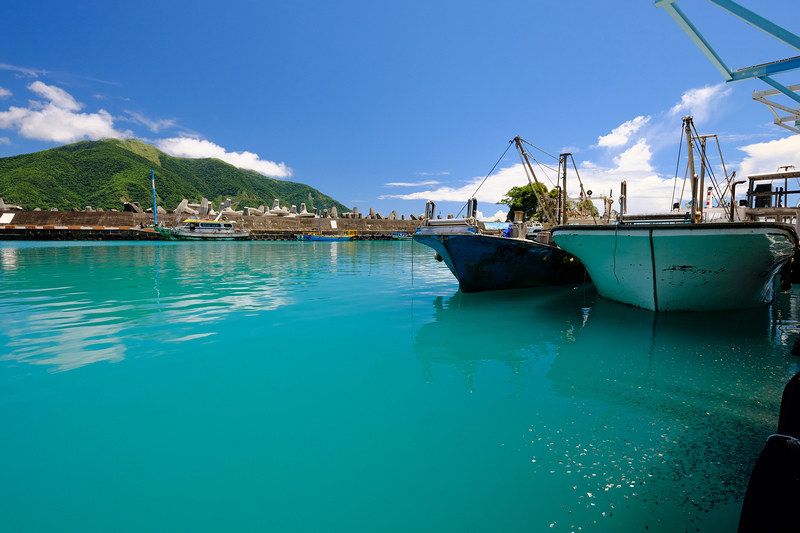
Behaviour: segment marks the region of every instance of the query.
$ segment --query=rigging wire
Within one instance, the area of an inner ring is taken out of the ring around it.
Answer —
[[[514,141],[529,183],[531,189],[539,204],[543,205],[547,212],[548,217],[552,223],[556,223],[557,219],[550,206],[549,202],[542,198],[543,194],[539,187],[540,184],[531,166],[529,155],[522,143],[525,142],[531,146],[534,146],[517,136]],[[536,186],[532,185],[535,180]]]
[[[560,159],[558,157],[553,155],[538,147],[525,140],[520,138],[520,141],[536,149],[554,159],[556,160]]]
[[[543,163],[534,157],[530,157],[538,166],[542,171],[542,173],[547,179],[550,183],[552,188],[558,186],[549,175],[545,171],[545,169],[558,174],[559,170],[558,169]],[[560,159],[559,158],[521,138],[520,137],[520,142],[525,144],[556,160]]]
[[[675,193],[677,186],[677,181],[678,173],[680,166],[680,161],[682,148],[683,134],[683,129],[682,127],[679,142],[679,147],[677,159],[676,164],[675,176],[673,186],[673,192],[670,206],[669,207],[671,212],[673,206],[675,202]],[[683,192],[683,188],[682,186],[681,195],[679,202],[679,207],[682,202]]]
[[[574,158],[570,153],[569,155],[572,160],[574,169],[580,186],[581,196],[584,199],[589,199],[585,192],[584,187],[577,168]],[[598,223],[594,214],[593,209],[591,212],[594,223]],[[565,163],[566,165],[566,160]],[[565,174],[566,176],[566,171]]]
[[[718,200],[718,204],[723,201],[723,194],[705,149],[701,150],[698,147],[699,156],[701,160],[701,168],[706,170],[713,189],[716,192]],[[692,127],[694,131],[694,137],[700,139],[704,149],[706,145],[706,139],[711,136],[708,136],[701,138],[697,132],[696,128],[692,122]],[[720,154],[720,159],[722,160],[721,148],[719,144],[719,140],[717,136],[713,135],[717,143]],[[704,191],[698,191],[699,195],[704,194]],[[697,200],[704,202],[704,199],[701,198]],[[724,168],[724,160],[723,162],[723,170]]]
[[[508,145],[503,153],[486,176],[475,191],[470,198],[472,198],[476,196],[478,192],[485,182],[494,171],[509,149],[513,141],[509,141]],[[462,213],[467,206],[469,202],[467,202],[461,208],[456,216],[456,218]]]

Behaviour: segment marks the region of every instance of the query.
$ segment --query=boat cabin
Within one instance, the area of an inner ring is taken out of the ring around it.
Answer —
[[[780,222],[793,225],[796,229],[800,231],[800,170],[796,170],[792,167],[782,167],[782,170],[774,173],[757,174],[748,176],[748,189],[746,199],[739,202],[739,206],[731,205],[732,212],[731,216],[733,220],[752,220]]]

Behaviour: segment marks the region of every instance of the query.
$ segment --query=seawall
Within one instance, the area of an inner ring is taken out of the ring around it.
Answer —
[[[153,215],[146,213],[124,212],[50,211],[1,211],[0,240],[163,240],[160,236],[151,230],[147,231],[146,226],[153,224]],[[422,220],[374,218],[321,218],[276,216],[247,216],[226,214],[225,219],[242,225],[251,232],[252,240],[293,240],[296,234],[320,230],[324,233],[336,233],[346,230],[355,230],[359,240],[377,240],[390,239],[393,232],[413,233],[422,224]],[[158,216],[159,223],[168,226],[175,225],[176,215],[168,213]],[[332,226],[332,222],[336,223],[336,230]]]

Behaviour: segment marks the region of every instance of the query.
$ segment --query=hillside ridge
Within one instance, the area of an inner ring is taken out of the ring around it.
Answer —
[[[266,177],[252,170],[240,169],[218,159],[194,159],[173,157],[144,142],[134,139],[105,139],[96,141],[82,141],[33,153],[0,158],[0,197],[6,202],[31,210],[35,208],[67,210],[89,206],[106,209],[121,209],[120,197],[145,206],[152,206],[151,170],[155,171],[157,200],[159,205],[168,210],[173,209],[184,199],[199,203],[204,197],[216,204],[230,197],[234,207],[270,207],[276,198],[282,206],[306,204],[309,210],[322,205],[326,210],[335,206],[340,213],[350,211],[348,207],[316,189],[305,184]]]

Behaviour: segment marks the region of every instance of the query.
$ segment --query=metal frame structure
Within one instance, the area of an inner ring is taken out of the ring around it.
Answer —
[[[800,55],[760,65],[752,66],[736,70],[731,70],[689,19],[677,5],[677,0],[657,0],[653,5],[665,10],[719,71],[728,83],[757,78],[770,85],[773,89],[753,93],[753,99],[767,105],[775,116],[774,124],[800,134],[800,106],[795,109],[769,101],[767,97],[782,94],[800,104],[799,84],[787,87],[774,80],[771,76],[800,68]],[[800,52],[800,37],[771,22],[730,0],[706,0],[750,25],[794,49]],[[790,114],[787,116],[779,116],[776,109]]]

